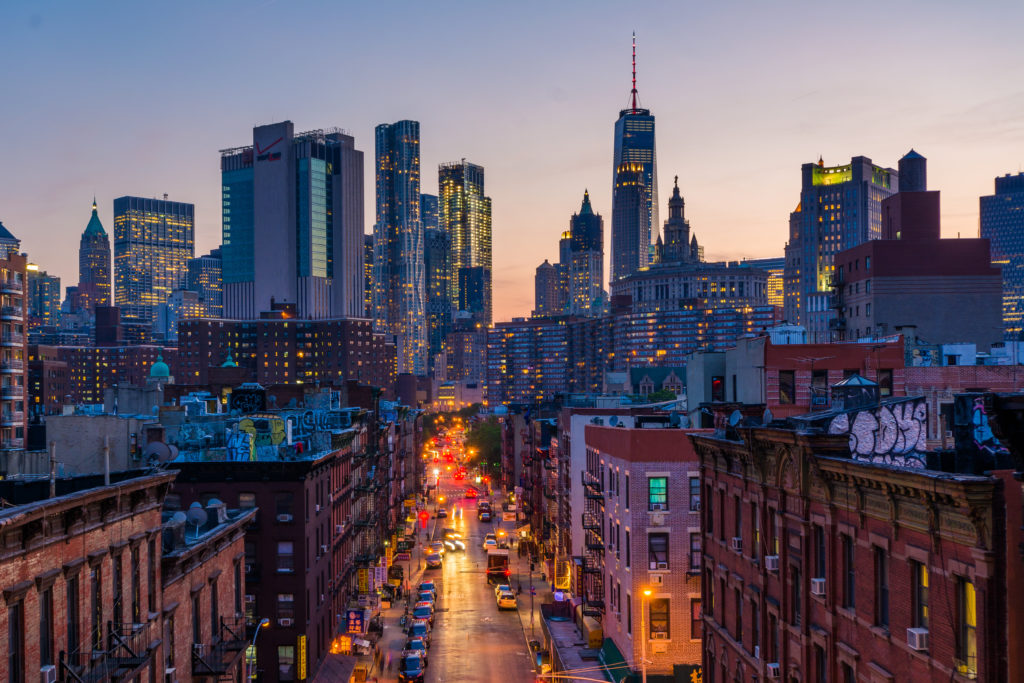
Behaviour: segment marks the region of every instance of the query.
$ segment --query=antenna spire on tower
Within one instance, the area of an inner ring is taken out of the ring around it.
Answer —
[[[637,98],[636,75],[636,43],[635,30],[632,35],[632,88],[631,92],[632,104],[632,109],[637,111]]]

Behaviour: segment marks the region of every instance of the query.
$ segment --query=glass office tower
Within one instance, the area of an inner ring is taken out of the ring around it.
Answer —
[[[451,244],[450,275],[450,296],[453,306],[473,305],[471,312],[477,321],[489,326],[492,315],[492,203],[490,198],[485,196],[484,167],[461,160],[453,163],[442,164],[439,168],[439,227],[447,234]],[[460,289],[463,282],[471,284],[475,291],[469,296],[464,296]]]
[[[655,146],[655,118],[649,110],[635,107],[621,110],[615,125],[613,168],[611,280],[618,279],[648,265],[653,232],[659,223],[656,155]],[[642,210],[636,213],[632,205],[642,193]],[[628,210],[619,208],[622,203],[629,204]]]
[[[995,179],[995,194],[980,198],[980,237],[990,239],[992,261],[1002,266],[1003,280],[1003,316],[1005,333],[1008,339],[1019,340],[1024,332],[1024,172],[1013,175],[1008,174]]]

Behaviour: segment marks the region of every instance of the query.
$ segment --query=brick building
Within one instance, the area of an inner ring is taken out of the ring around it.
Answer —
[[[642,651],[646,651],[648,674],[687,676],[701,663],[701,592],[700,475],[695,451],[682,430],[670,426],[668,416],[636,416],[634,428],[589,424],[585,428],[587,464],[581,476],[586,499],[582,517],[586,538],[583,562],[584,614],[601,616],[604,636],[610,637],[636,673],[641,670]]]
[[[1008,592],[1006,528],[1020,529],[1022,508],[1005,504],[1004,489],[1010,477],[976,476],[890,466],[851,458],[846,437],[768,427],[742,428],[725,435],[691,435],[700,463],[703,498],[704,681],[713,682],[741,680],[831,681],[1008,681],[1007,617],[1020,610],[1020,596]],[[1020,564],[1014,547],[1011,561]]]
[[[304,320],[287,317],[277,311],[278,317],[249,320],[205,319],[181,320],[178,333],[182,374],[176,375],[180,384],[205,385],[212,381],[211,368],[218,368],[229,359],[245,374],[243,381],[258,382],[263,385],[297,383],[339,383],[351,379],[378,387],[391,388],[397,379],[395,346],[384,335],[373,331],[371,321],[364,319],[332,319]]]
[[[45,405],[56,413],[62,405],[87,404],[103,404],[105,390],[120,384],[145,386],[153,364],[161,360],[167,364],[172,377],[179,377],[178,350],[174,348],[147,345],[94,347],[30,345],[26,352],[39,373],[38,382],[30,385],[29,405]],[[66,371],[60,369],[59,363],[65,363]]]
[[[25,322],[28,314],[26,293],[27,271],[27,257],[18,253],[19,242],[0,224],[0,451],[20,450],[24,448],[27,428],[26,405],[27,367],[25,361],[26,353]]]

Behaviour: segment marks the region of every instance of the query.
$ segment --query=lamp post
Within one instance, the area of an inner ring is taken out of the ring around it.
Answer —
[[[641,683],[647,683],[646,660],[646,643],[647,639],[646,630],[646,603],[651,594],[651,589],[644,589],[642,592],[643,596],[641,604],[641,661],[642,679]]]
[[[252,654],[250,658],[248,658],[249,666],[249,672],[248,677],[251,681],[255,677],[256,671],[255,667],[256,663],[256,655],[255,646],[256,640],[261,628],[265,626],[269,628],[270,620],[267,618],[262,618],[257,625],[250,647]]]

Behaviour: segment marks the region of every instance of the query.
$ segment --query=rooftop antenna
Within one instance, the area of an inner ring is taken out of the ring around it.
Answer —
[[[632,109],[635,113],[637,109],[637,98],[636,75],[636,43],[635,30],[632,35],[632,88],[631,92],[632,104]]]

